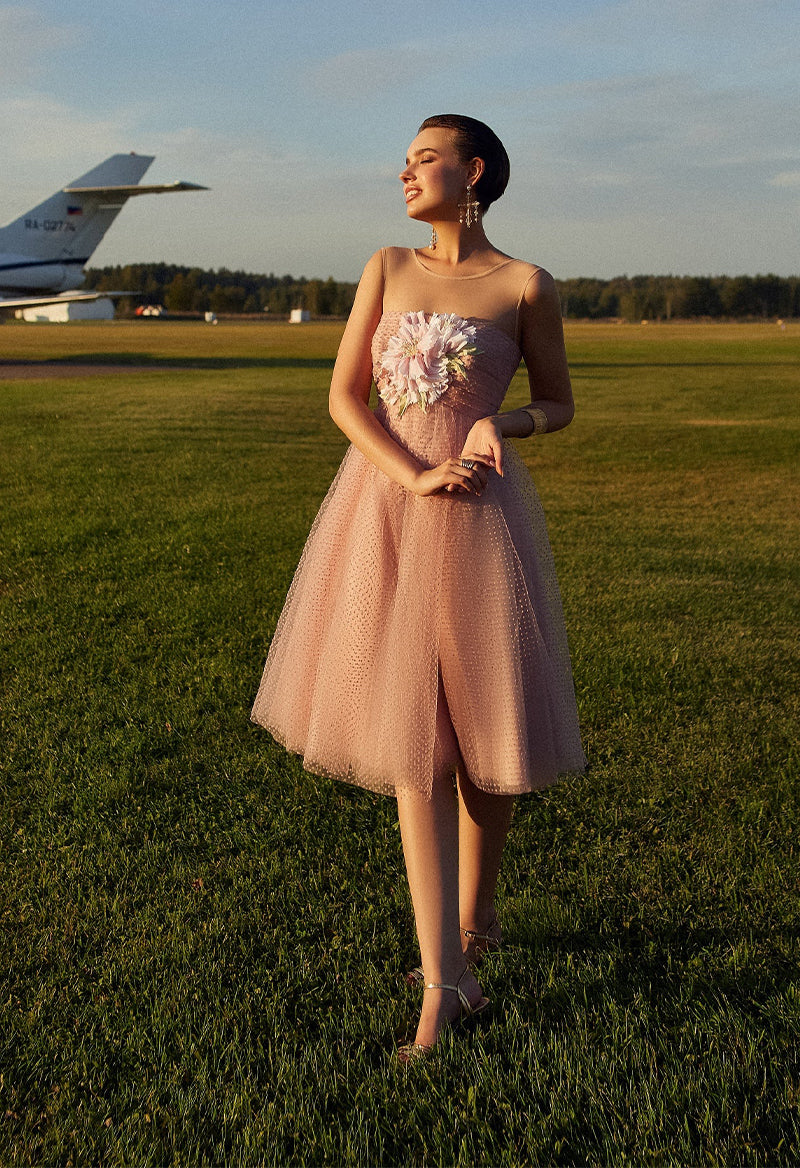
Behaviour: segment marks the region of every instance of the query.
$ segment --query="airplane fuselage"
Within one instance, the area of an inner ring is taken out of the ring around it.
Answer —
[[[59,262],[35,259],[23,255],[7,254],[0,254],[0,294],[11,296],[27,292],[38,292],[42,294],[59,293],[76,289],[82,285],[84,278],[84,266],[88,261],[88,257],[81,257],[73,259],[63,259]]]

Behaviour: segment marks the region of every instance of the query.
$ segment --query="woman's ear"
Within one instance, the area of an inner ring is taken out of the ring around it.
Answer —
[[[472,185],[476,184],[484,172],[485,166],[483,159],[477,157],[472,159],[469,165],[467,179]]]

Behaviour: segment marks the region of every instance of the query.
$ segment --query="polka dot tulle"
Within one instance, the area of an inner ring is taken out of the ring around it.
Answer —
[[[390,794],[409,787],[429,794],[434,779],[453,771],[460,757],[473,783],[490,792],[519,793],[542,788],[562,773],[584,767],[561,603],[542,508],[531,477],[515,450],[507,443],[503,478],[491,471],[484,495],[442,494],[422,499],[388,478],[353,447],[348,450],[312,528],[274,635],[251,717],[290,750],[302,755],[305,769]],[[376,414],[396,440],[429,467],[459,453],[473,421],[498,409],[521,357],[514,339],[488,321],[474,318],[479,354],[426,411],[410,407],[400,416],[381,401]],[[373,338],[374,372],[378,380],[383,352],[396,332],[399,312],[385,312]]]

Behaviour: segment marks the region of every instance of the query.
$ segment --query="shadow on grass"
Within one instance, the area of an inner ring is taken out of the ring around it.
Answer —
[[[270,357],[247,357],[168,356],[137,352],[100,352],[72,354],[40,360],[22,359],[10,359],[2,362],[3,367],[9,370],[41,371],[43,376],[53,371],[67,367],[96,367],[106,369],[112,368],[163,371],[168,370],[304,369],[332,371],[335,363],[335,358],[274,356]],[[617,362],[586,362],[570,360],[570,370],[574,376],[606,378],[611,370],[646,369],[740,368],[744,364],[750,369],[773,369],[776,364],[790,363],[777,360],[765,362],[718,361],[710,357],[708,360],[675,362],[671,361],[634,360]]]
[[[674,361],[667,359],[660,361],[649,359],[635,359],[613,362],[584,362],[573,359],[568,360],[570,371],[574,374],[577,370],[586,371],[597,370],[603,372],[616,369],[651,368],[689,369],[698,368],[740,368],[745,365],[748,369],[773,369],[777,364],[795,365],[794,355],[787,355],[786,359],[775,358],[768,361],[750,361],[746,359],[739,361],[720,361],[711,356],[704,360],[688,361]]]
[[[195,370],[202,369],[217,370],[251,368],[275,369],[288,368],[332,370],[335,359],[320,357],[199,357],[195,356],[173,357],[134,352],[116,353],[100,353],[72,354],[44,360],[12,360],[3,362],[4,365],[23,368],[41,369],[44,373],[56,366],[74,366],[95,365],[107,367],[116,366],[123,368],[184,369]]]
[[[681,988],[691,999],[728,1003],[731,1010],[760,1015],[767,998],[788,993],[798,978],[794,956],[800,932],[790,921],[778,928],[749,924],[738,931],[729,924],[701,922],[692,927],[685,924],[620,925],[616,931],[605,922],[604,928],[556,931],[530,936],[523,930],[515,945],[534,966],[563,959],[567,966],[578,968],[587,957],[606,958],[606,971],[600,976],[587,970],[575,976],[569,985],[537,994],[534,1001],[542,1015],[560,1016],[567,997],[578,995],[585,1004],[599,1007],[611,997],[619,1006],[640,998],[656,1003],[677,1001]],[[731,962],[731,953],[742,945],[748,952],[743,961]]]

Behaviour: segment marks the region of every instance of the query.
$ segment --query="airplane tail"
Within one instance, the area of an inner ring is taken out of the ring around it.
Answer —
[[[136,185],[153,161],[153,156],[119,154],[111,157],[11,223],[0,229],[0,251],[50,263],[86,264],[129,196],[124,188]],[[124,191],[114,192],[120,186]]]

